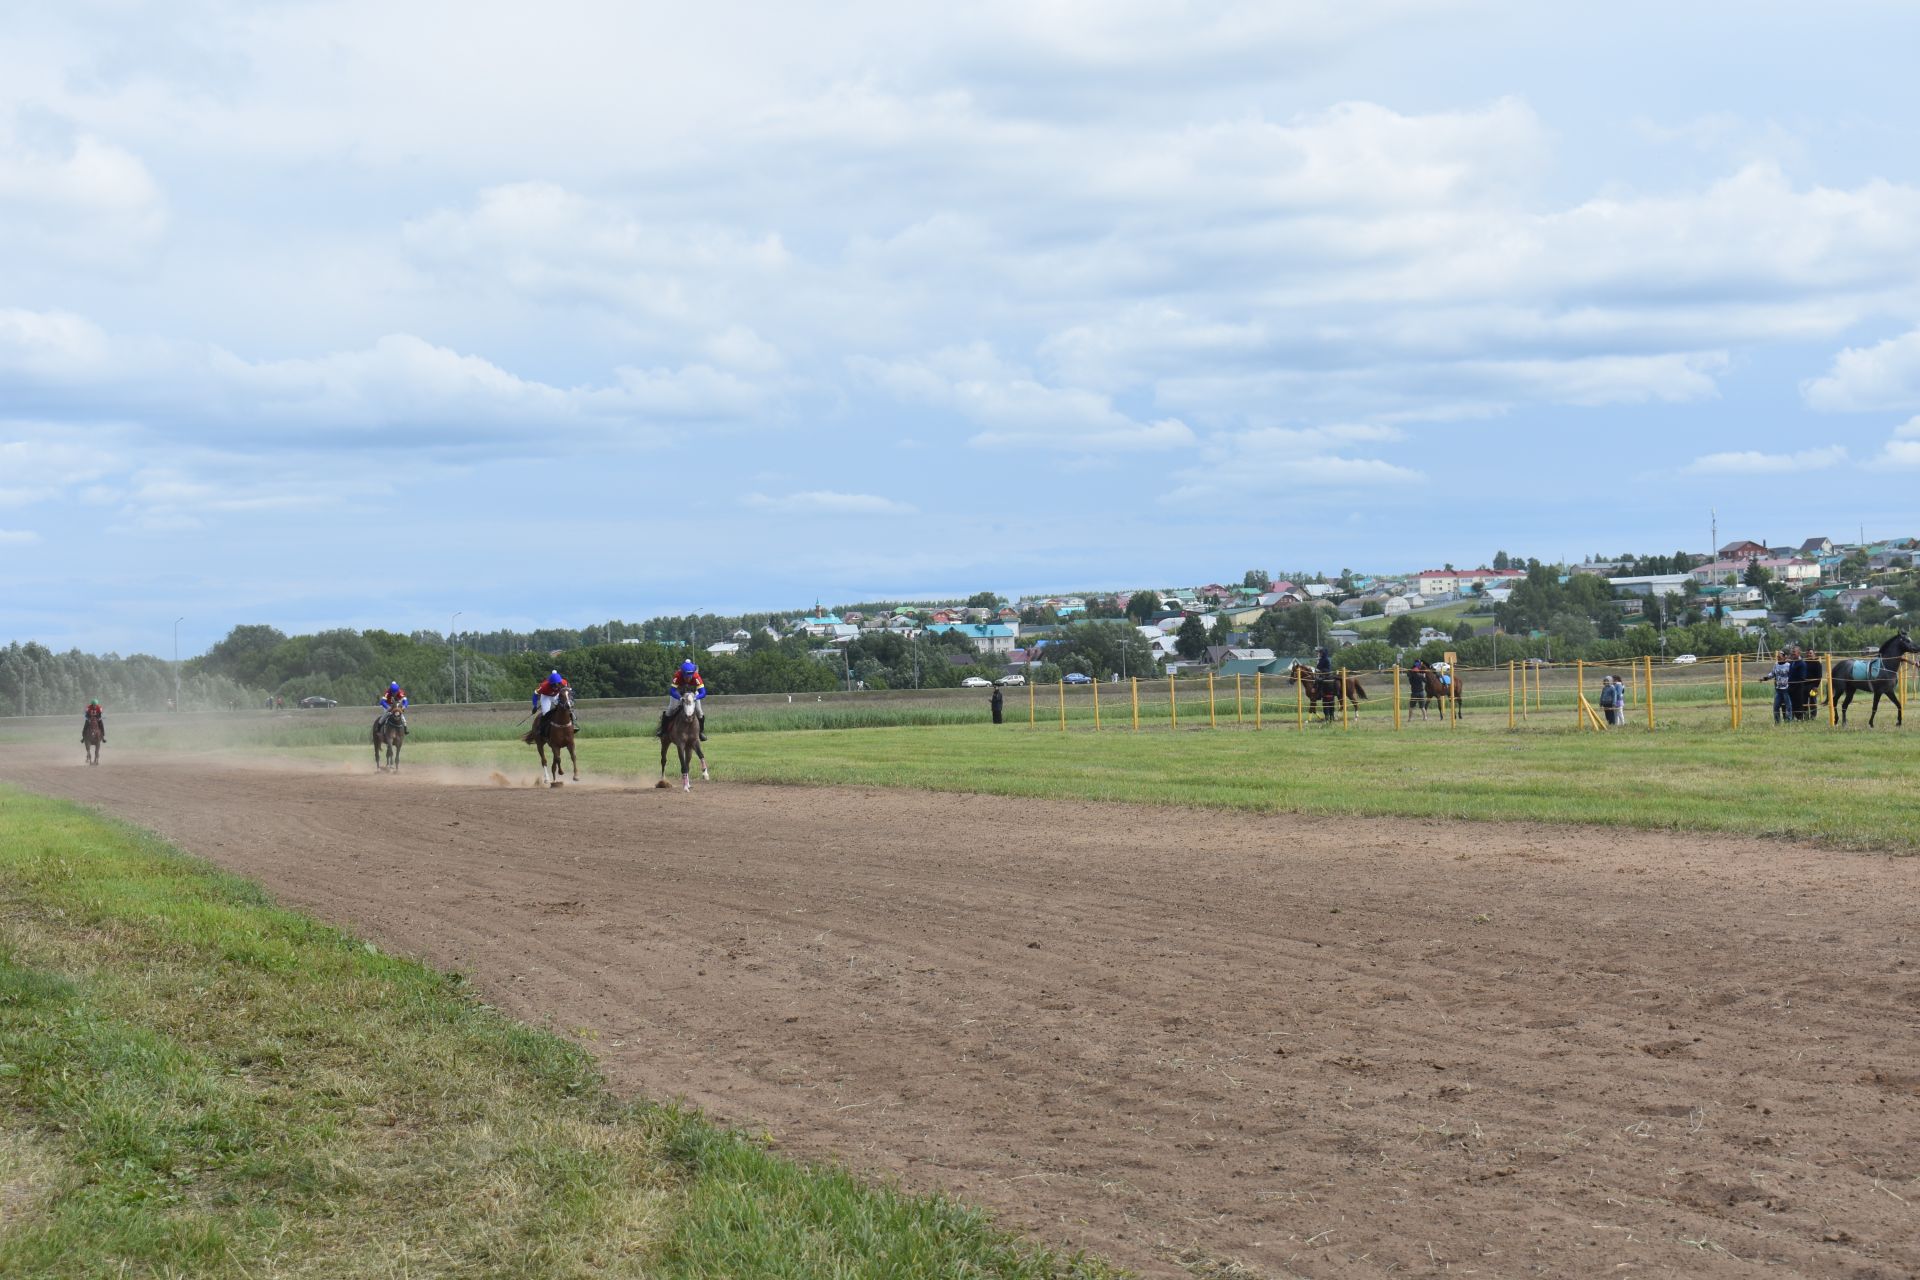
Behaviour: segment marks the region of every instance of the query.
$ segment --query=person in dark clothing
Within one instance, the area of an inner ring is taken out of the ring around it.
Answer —
[[[1787,652],[1786,660],[1788,683],[1788,700],[1791,719],[1797,721],[1807,718],[1807,665],[1798,647],[1793,645]]]
[[[1817,656],[1809,655],[1804,660],[1805,674],[1804,717],[1810,721],[1820,718],[1820,694],[1822,683],[1826,673],[1824,665]]]
[[[1318,651],[1316,670],[1322,673],[1330,673],[1332,669],[1329,650],[1322,646]]]
[[[1430,674],[1422,660],[1416,659],[1408,672],[1410,710],[1418,710],[1422,720],[1426,720],[1429,695],[1428,685]]]
[[[990,703],[992,722],[997,725],[1003,723],[1003,695],[1001,689],[996,687],[991,694]]]

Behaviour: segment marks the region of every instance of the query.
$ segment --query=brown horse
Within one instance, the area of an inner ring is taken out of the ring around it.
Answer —
[[[1368,696],[1356,675],[1344,668],[1328,672],[1319,672],[1298,661],[1289,667],[1288,676],[1290,681],[1305,688],[1307,701],[1314,703],[1328,723],[1335,719],[1336,703],[1366,700]]]
[[[690,756],[699,756],[703,781],[710,781],[710,775],[699,740],[699,719],[696,698],[684,697],[675,702],[664,718],[660,733],[661,747],[661,769],[657,789],[670,787],[666,779],[667,754],[670,745],[678,749],[682,773],[682,790],[691,791]]]
[[[103,719],[90,716],[84,720],[81,740],[85,751],[87,762],[91,767],[99,764],[101,746],[104,742],[104,728]]]
[[[1425,668],[1428,697],[1434,699],[1444,719],[1450,713],[1455,718],[1465,715],[1460,674],[1458,667],[1450,666],[1444,671],[1437,668]]]
[[[541,763],[541,781],[551,787],[561,787],[561,752],[563,747],[572,763],[572,780],[578,781],[572,694],[570,688],[563,688],[546,712],[536,717],[534,726],[522,740],[537,747]],[[548,764],[547,751],[550,746],[553,753],[551,769]]]
[[[372,727],[371,740],[376,770],[397,772],[399,759],[406,734],[406,730],[397,714],[388,712],[377,718]]]

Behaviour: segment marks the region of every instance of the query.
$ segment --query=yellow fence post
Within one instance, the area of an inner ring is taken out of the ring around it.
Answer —
[[[1235,713],[1236,725],[1242,725],[1244,722],[1242,704],[1242,676],[1236,672],[1235,681]]]
[[[1215,680],[1213,672],[1209,672],[1207,678],[1208,699],[1210,728],[1217,729],[1217,723],[1215,689]]]
[[[1101,720],[1099,702],[1099,683],[1097,679],[1091,687],[1093,702],[1094,721],[1097,732],[1101,727]]]
[[[1263,672],[1256,671],[1255,690],[1255,722],[1257,730],[1263,727]]]
[[[1297,728],[1300,732],[1304,732],[1304,678],[1295,678],[1296,694],[1296,704]]]
[[[1832,682],[1833,660],[1831,652],[1824,654],[1825,660],[1823,666],[1823,680],[1827,701],[1830,726],[1838,724],[1838,707],[1834,704]]]
[[[1653,732],[1655,728],[1655,702],[1653,684],[1653,671],[1651,655],[1644,655],[1645,702],[1648,731]]]
[[[1343,729],[1351,729],[1351,718],[1352,688],[1348,673],[1344,668],[1335,672],[1340,694],[1340,704],[1342,725]]]
[[[1133,731],[1138,732],[1140,726],[1139,721],[1139,681],[1137,677],[1131,677],[1132,727]]]
[[[1170,719],[1172,728],[1177,729],[1177,691],[1175,682],[1176,678],[1173,674],[1169,674]]]
[[[1036,694],[1036,684],[1030,678],[1027,683],[1029,694],[1030,727],[1037,727]]]
[[[1576,659],[1576,723],[1584,726],[1584,713],[1582,709],[1586,704],[1584,689],[1584,659]]]
[[[1509,664],[1509,730],[1516,728],[1515,705],[1516,663],[1510,659]]]
[[[1397,661],[1392,668],[1392,695],[1394,719],[1394,727],[1397,732],[1402,728],[1402,720],[1400,704],[1400,678],[1401,670]]]
[[[1057,685],[1059,710],[1059,722],[1061,732],[1066,732],[1067,726],[1067,720],[1064,690],[1065,686],[1064,679]]]

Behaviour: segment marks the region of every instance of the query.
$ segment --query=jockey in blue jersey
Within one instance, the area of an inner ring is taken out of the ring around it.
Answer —
[[[668,718],[677,708],[683,697],[690,697],[695,701],[700,740],[706,740],[703,701],[707,693],[704,681],[695,663],[690,659],[683,662],[671,681],[669,689],[670,704],[662,717],[661,732],[665,730]]]

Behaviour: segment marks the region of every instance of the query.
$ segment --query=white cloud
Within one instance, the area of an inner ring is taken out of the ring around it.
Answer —
[[[1006,364],[983,343],[943,350],[915,359],[886,362],[859,356],[850,363],[858,374],[897,397],[952,410],[981,429],[969,442],[983,448],[1035,447],[1090,454],[1183,448],[1194,444],[1194,433],[1179,419],[1138,420],[1116,409],[1108,395],[1082,389],[1046,385],[1022,369]]]
[[[58,147],[29,147],[0,115],[0,234],[20,247],[56,254],[69,262],[92,266],[123,263],[140,257],[158,241],[167,226],[166,202],[150,172],[136,155],[86,133]]]
[[[916,514],[915,506],[876,495],[816,490],[774,496],[758,493],[749,494],[741,500],[743,505],[780,514],[793,515],[870,515],[893,516]]]
[[[1891,438],[1886,442],[1875,461],[1881,465],[1905,469],[1920,467],[1920,416],[1916,416],[1895,429]]]
[[[1203,503],[1223,509],[1264,507],[1283,497],[1289,505],[1304,505],[1331,498],[1351,498],[1354,493],[1396,490],[1425,479],[1417,465],[1430,450],[1392,426],[1360,423],[1310,427],[1266,427],[1209,437],[1196,463],[1176,471],[1163,501],[1172,504]],[[1360,449],[1387,452],[1387,457],[1352,456]]]
[[[1748,475],[1796,474],[1812,470],[1829,469],[1846,463],[1848,455],[1845,446],[1836,445],[1786,453],[1771,453],[1760,451],[1734,451],[1713,453],[1696,458],[1684,470],[1695,474],[1743,476]]]
[[[1867,348],[1847,348],[1836,355],[1828,374],[1803,384],[1803,397],[1812,408],[1828,411],[1850,411],[1900,409],[1920,406],[1920,327]]]
[[[30,530],[12,530],[0,528],[0,546],[27,546],[36,544],[41,541],[41,537],[37,532]]]
[[[18,308],[0,308],[0,373],[14,373],[55,380],[69,380],[108,372],[109,341],[105,333],[84,317],[61,311],[40,312]]]

